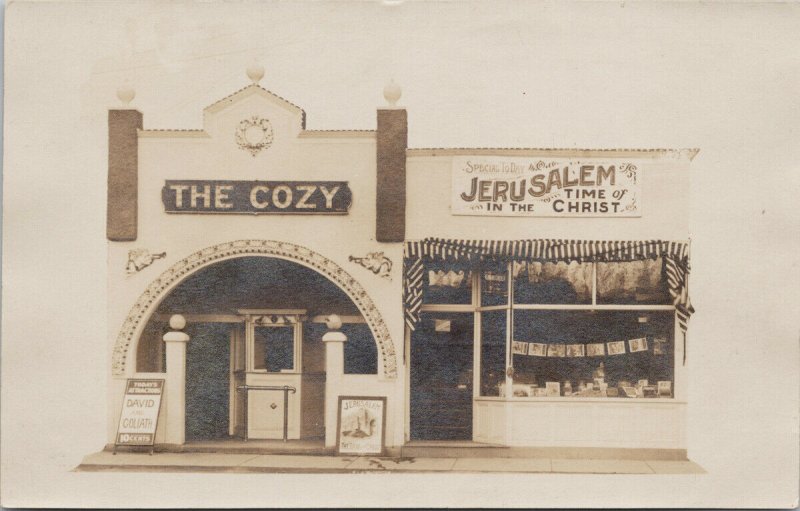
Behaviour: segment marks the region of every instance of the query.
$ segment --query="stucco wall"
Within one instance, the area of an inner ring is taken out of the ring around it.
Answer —
[[[272,240],[300,245],[336,263],[361,285],[377,307],[389,331],[398,365],[402,362],[403,325],[401,299],[401,269],[402,247],[400,243],[379,243],[375,241],[375,133],[334,132],[325,134],[302,132],[302,111],[265,94],[255,93],[232,102],[223,108],[216,106],[206,110],[204,132],[139,132],[139,214],[138,239],[134,242],[109,242],[108,269],[108,335],[110,351],[133,305],[150,284],[171,266],[201,249],[236,240]],[[160,195],[166,179],[204,180],[347,181],[354,197],[347,215],[311,215],[167,214]],[[254,156],[236,146],[234,133],[239,122],[254,115],[269,118],[275,134],[273,145]],[[391,279],[381,278],[359,265],[347,260],[349,255],[362,256],[380,250],[394,262]],[[152,252],[166,252],[166,257],[132,275],[125,273],[128,250],[144,247]],[[113,439],[121,395],[118,377],[111,376],[109,438]],[[404,370],[398,367],[398,377],[384,385],[390,401],[398,403],[402,396]],[[125,377],[133,377],[135,369],[135,344],[128,349]],[[148,309],[133,337],[134,343],[149,314],[170,290],[166,288]],[[379,353],[379,375],[383,369]]]

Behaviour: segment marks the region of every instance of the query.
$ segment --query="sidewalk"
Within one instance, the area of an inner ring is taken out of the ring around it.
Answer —
[[[525,458],[394,458],[308,455],[201,453],[119,453],[115,455],[105,450],[87,456],[74,471],[139,471],[162,472],[279,473],[329,473],[412,472],[463,473],[487,472],[606,474],[705,474],[704,470],[692,461],[575,459]]]

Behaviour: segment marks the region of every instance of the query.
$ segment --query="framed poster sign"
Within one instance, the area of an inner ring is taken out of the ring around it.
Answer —
[[[127,383],[115,442],[115,446],[153,446],[154,442],[164,384],[164,379],[128,379]]]
[[[386,397],[340,396],[338,402],[337,427],[337,454],[366,455],[383,455],[385,446],[386,412]]]

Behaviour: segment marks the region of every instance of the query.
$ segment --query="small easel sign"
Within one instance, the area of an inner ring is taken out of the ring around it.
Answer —
[[[150,447],[150,454],[153,454],[155,436],[164,384],[164,379],[128,379],[124,396],[114,448],[114,455],[118,446],[141,446]]]

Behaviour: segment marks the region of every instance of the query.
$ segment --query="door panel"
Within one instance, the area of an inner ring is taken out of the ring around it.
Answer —
[[[472,313],[424,313],[420,324],[411,336],[410,389],[411,439],[426,440],[472,440],[473,343],[474,317]]]
[[[248,400],[248,438],[255,439],[283,439],[284,395],[283,391],[267,390],[250,390]],[[255,386],[282,386],[286,385],[296,388],[296,393],[288,393],[288,439],[300,439],[301,406],[301,374],[287,374],[249,373],[247,377],[247,384]]]
[[[245,384],[245,379],[246,357],[244,324],[236,326],[231,332],[230,365],[230,392],[229,435],[242,437],[244,434],[245,415],[244,404],[244,393],[237,388]]]
[[[246,325],[247,343],[247,361],[246,384],[250,387],[293,387],[296,392],[288,394],[287,429],[289,439],[300,439],[302,380],[302,330],[299,315],[295,314],[292,320],[276,311],[266,316],[248,316]],[[248,439],[282,439],[284,419],[284,394],[282,390],[252,388],[247,391],[246,419]]]

